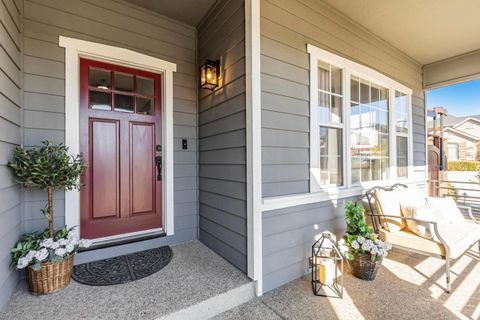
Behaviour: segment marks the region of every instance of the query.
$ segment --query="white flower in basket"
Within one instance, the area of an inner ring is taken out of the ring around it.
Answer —
[[[91,241],[86,239],[79,239],[78,234],[78,230],[74,228],[69,229],[65,228],[64,229],[57,231],[54,238],[41,238],[47,235],[46,231],[40,234],[37,233],[27,234],[23,238],[12,251],[12,255],[18,269],[22,269],[31,265],[34,270],[41,270],[41,263],[52,262],[61,262],[77,252],[81,248],[86,248],[91,245]],[[31,250],[22,250],[27,248]]]

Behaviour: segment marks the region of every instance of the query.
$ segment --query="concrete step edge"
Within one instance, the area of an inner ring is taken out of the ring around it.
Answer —
[[[198,303],[166,315],[157,317],[156,320],[198,320],[209,319],[233,308],[249,301],[255,297],[254,289],[254,285],[253,281],[248,283]]]

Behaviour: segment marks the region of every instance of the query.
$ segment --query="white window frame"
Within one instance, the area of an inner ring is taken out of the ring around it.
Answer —
[[[80,153],[79,103],[80,57],[115,64],[162,74],[162,138],[163,158],[162,173],[164,186],[162,190],[163,202],[163,227],[142,231],[123,234],[107,237],[92,239],[93,243],[107,243],[115,240],[139,236],[140,235],[151,234],[163,231],[169,236],[174,234],[174,184],[173,177],[174,173],[173,122],[173,72],[176,72],[176,64],[127,49],[63,36],[59,36],[59,46],[65,48],[65,143],[71,153]],[[65,192],[65,222],[68,227],[78,226],[80,229],[80,193],[75,190]]]
[[[390,184],[397,180],[396,156],[396,129],[394,124],[395,98],[395,91],[407,94],[409,116],[408,123],[408,134],[399,134],[408,138],[408,180],[413,176],[412,97],[413,90],[378,72],[370,68],[309,44],[306,46],[310,57],[310,194],[323,195],[349,195],[354,193],[358,186],[352,186],[351,176],[350,121],[350,78],[354,76],[389,89],[389,142],[390,176],[389,180],[371,181],[360,183],[361,190],[376,185],[383,185]],[[325,187],[320,185],[319,137],[318,132],[319,123],[317,111],[318,99],[318,64],[319,60],[342,69],[343,93],[343,151],[343,186],[329,186]]]

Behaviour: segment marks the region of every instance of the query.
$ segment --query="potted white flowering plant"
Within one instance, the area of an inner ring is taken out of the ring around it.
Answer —
[[[21,239],[11,251],[12,262],[19,270],[30,266],[34,270],[41,270],[43,263],[56,262],[61,262],[78,252],[79,248],[87,248],[91,245],[91,241],[86,239],[80,239],[76,227],[68,229],[65,227],[55,233],[53,238],[49,238],[48,229],[41,233],[28,233],[23,235]]]
[[[391,248],[391,244],[380,240],[372,227],[367,224],[364,213],[365,211],[362,206],[349,201],[346,205],[345,210],[347,229],[344,238],[345,243],[348,249],[346,256],[348,260],[352,261],[353,269],[353,275],[361,279],[368,280],[374,280],[380,266],[384,257],[388,256],[388,252]]]
[[[13,171],[17,183],[27,188],[35,187],[46,191],[48,200],[46,207],[41,211],[48,220],[48,229],[40,233],[34,233],[24,234],[21,239],[11,251],[12,262],[19,270],[28,267],[29,290],[35,294],[43,294],[61,290],[69,284],[73,265],[73,257],[80,247],[88,247],[91,243],[87,240],[80,240],[76,228],[69,229],[65,227],[55,232],[53,220],[53,191],[58,190],[78,190],[80,186],[79,178],[85,169],[80,155],[69,155],[67,147],[61,144],[53,144],[46,140],[42,146],[31,148],[17,147],[14,152],[12,160],[8,165]]]

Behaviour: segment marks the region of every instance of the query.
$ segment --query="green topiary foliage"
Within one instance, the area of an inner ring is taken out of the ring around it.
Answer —
[[[25,187],[30,188],[36,187],[48,192],[48,203],[46,208],[42,211],[47,217],[49,221],[49,229],[50,237],[53,237],[53,190],[71,190],[80,188],[79,176],[84,173],[84,166],[81,155],[69,155],[68,148],[62,144],[55,144],[49,141],[43,141],[42,145],[29,149],[22,147],[18,147],[14,150],[12,161],[7,164],[13,170],[17,183]]]
[[[365,210],[362,205],[349,201],[345,206],[345,218],[347,225],[346,234],[343,236],[348,249],[345,255],[348,260],[353,260],[356,254],[369,254],[372,261],[379,261],[381,258],[386,256],[391,247],[391,243],[384,242],[379,239],[372,226],[368,225],[365,216]]]
[[[345,205],[345,219],[347,224],[347,228],[346,233],[349,235],[362,235],[369,234],[374,232],[373,228],[367,224],[364,212],[366,211],[363,206],[359,204],[355,204],[354,202],[350,201]]]

